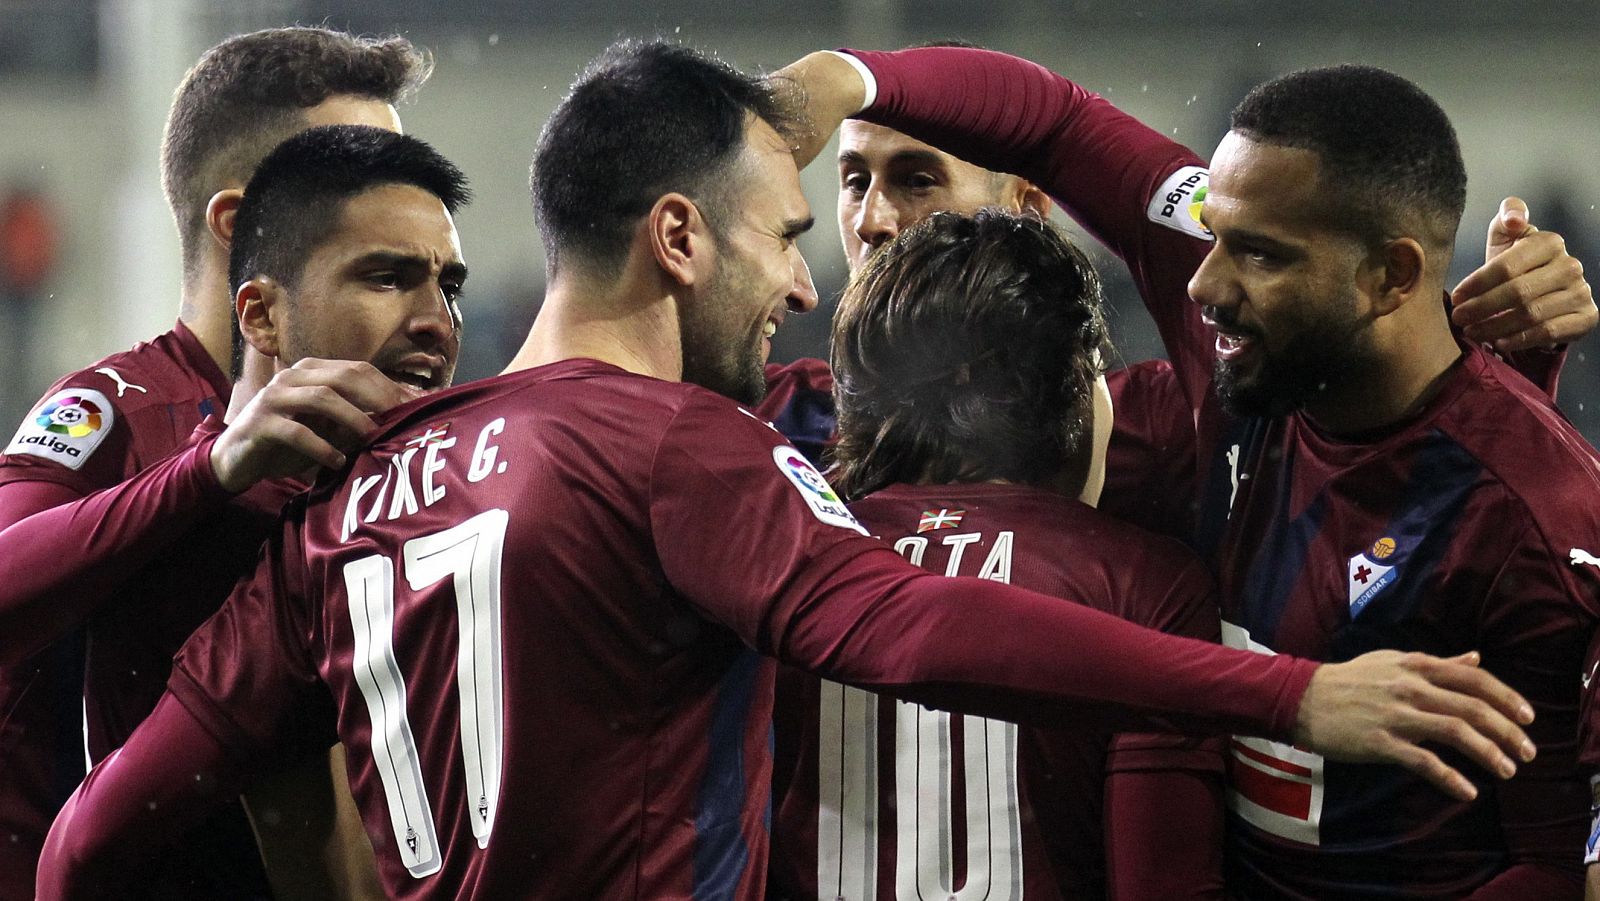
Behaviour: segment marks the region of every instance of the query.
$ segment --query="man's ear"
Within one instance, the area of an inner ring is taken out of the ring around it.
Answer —
[[[714,244],[709,226],[695,202],[680,193],[668,193],[659,198],[652,207],[645,221],[646,237],[655,262],[671,280],[684,287],[690,287],[709,279],[714,263]]]
[[[1016,178],[1016,186],[1015,205],[1019,212],[1025,215],[1033,215],[1042,220],[1048,220],[1052,206],[1051,200],[1045,192],[1032,183],[1023,179]]]
[[[1370,273],[1370,292],[1375,315],[1386,316],[1413,300],[1427,292],[1430,303],[1438,300],[1425,290],[1427,257],[1425,249],[1415,239],[1407,237],[1388,241],[1369,257]]]
[[[279,323],[285,292],[281,285],[269,277],[260,276],[242,284],[235,295],[235,306],[240,332],[245,342],[263,355],[275,358],[280,356],[281,335]]]
[[[224,253],[230,252],[236,215],[243,196],[242,188],[230,188],[218,192],[211,197],[206,208],[206,224],[211,237],[221,248]]]

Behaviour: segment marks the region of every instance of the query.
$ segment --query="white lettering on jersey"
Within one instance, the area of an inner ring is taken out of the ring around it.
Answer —
[[[965,738],[959,748],[953,747],[950,714],[907,702],[894,701],[894,784],[896,819],[894,849],[895,897],[999,901],[1023,898],[1023,863],[1020,832],[1021,813],[1017,767],[1017,725],[974,716],[960,717]],[[880,772],[877,742],[880,698],[864,690],[822,681],[819,714],[817,883],[820,896],[865,901],[877,899],[879,854],[889,852],[877,818]],[[1002,532],[983,567],[998,581],[1009,581],[1012,532]],[[963,818],[966,826],[966,882],[955,891],[954,816]],[[958,576],[962,552],[980,533],[946,536],[944,543],[953,548],[944,574]],[[895,550],[918,564],[929,543],[926,537],[910,536],[895,542]],[[962,755],[966,810],[952,810],[954,756]]]
[[[80,469],[94,450],[100,446],[111,431],[116,418],[114,408],[102,392],[85,388],[67,388],[53,394],[31,412],[4,450],[5,455],[27,454],[54,462],[73,470]]]
[[[498,446],[488,444],[490,436],[500,434],[504,431],[505,418],[497,418],[484,427],[475,444],[467,477],[468,481],[474,483],[480,482],[491,474],[505,471],[506,465],[502,462],[497,467]]]
[[[407,441],[403,449],[389,459],[383,473],[350,478],[340,540],[348,541],[361,525],[373,523],[382,516],[390,522],[415,514],[422,508],[434,505],[446,496],[448,486],[438,476],[461,463],[446,453],[459,444],[457,438],[448,434],[449,422],[429,427],[424,433]],[[465,475],[469,482],[478,482],[507,470],[508,465],[490,438],[505,431],[505,418],[496,418],[480,431]],[[415,484],[412,463],[420,450],[422,458]],[[360,507],[370,497],[370,504],[364,517],[359,515]]]
[[[971,544],[980,541],[982,536],[978,533],[959,533],[944,536],[942,543],[951,549],[947,567],[947,576],[954,576],[959,574],[959,570],[966,547]]]
[[[977,578],[994,580],[1006,584],[1010,584],[1011,577],[1012,549],[1014,541],[1014,532],[1007,530],[999,533],[993,546],[978,574]]]
[[[1320,824],[1325,788],[1325,759],[1320,755],[1283,743],[1247,736],[1233,736],[1231,740],[1228,801],[1231,809],[1248,823],[1272,835],[1310,845],[1320,845]],[[1225,646],[1271,655],[1275,652],[1253,640],[1246,629],[1223,620],[1221,627]]]
[[[894,545],[894,550],[914,565],[921,566],[929,543],[927,538],[919,536],[910,536],[899,539]]]
[[[369,477],[352,479],[351,491],[347,499],[347,504],[341,530],[341,542],[348,541],[351,533],[358,527],[357,508],[364,496],[384,478],[380,475],[374,475]],[[375,514],[376,504],[373,513],[369,515],[367,521],[371,521]]]
[[[445,486],[434,484],[433,475],[445,469],[445,462],[438,457],[442,451],[454,447],[457,442],[455,437],[429,442],[426,447],[422,469],[422,501],[427,506],[431,506],[444,497],[446,493]]]
[[[773,459],[779,470],[794,487],[817,519],[827,524],[856,531],[863,535],[868,534],[824,478],[800,452],[787,445],[779,445],[772,450]]]
[[[1185,166],[1172,173],[1155,192],[1147,207],[1147,217],[1153,222],[1207,241],[1213,240],[1213,235],[1201,222],[1200,212],[1208,189],[1209,175],[1206,169],[1195,166]]]
[[[120,374],[110,367],[101,367],[94,370],[95,373],[105,375],[116,383],[118,398],[122,398],[127,390],[135,390],[141,393],[149,394],[145,387],[126,382]]]
[[[387,519],[394,522],[403,513],[407,515],[415,514],[419,509],[417,499],[410,480],[410,463],[418,449],[411,446],[389,460],[395,472],[391,480],[395,487],[389,507]]]

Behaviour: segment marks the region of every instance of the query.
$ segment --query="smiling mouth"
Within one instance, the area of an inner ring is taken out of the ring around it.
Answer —
[[[422,393],[427,393],[438,390],[443,387],[443,376],[441,367],[418,363],[401,365],[383,369],[383,374],[394,382],[410,387]]]

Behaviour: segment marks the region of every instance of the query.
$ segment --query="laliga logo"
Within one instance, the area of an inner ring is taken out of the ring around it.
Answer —
[[[839,497],[834,493],[820,474],[803,458],[792,456],[786,461],[788,466],[800,483],[823,499],[831,503],[841,503]]]
[[[1184,204],[1188,214],[1196,224],[1200,224],[1200,215],[1205,196],[1208,192],[1208,186],[1202,183],[1206,177],[1205,172],[1194,172],[1184,179],[1165,195],[1161,215],[1170,219],[1174,217],[1180,204]]]
[[[52,433],[66,435],[71,438],[81,438],[99,430],[102,424],[101,410],[92,402],[77,396],[68,396],[50,404],[42,410],[35,421],[38,426]]]

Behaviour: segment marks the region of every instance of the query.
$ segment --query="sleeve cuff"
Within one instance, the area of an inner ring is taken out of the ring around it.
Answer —
[[[853,115],[863,112],[871,108],[877,99],[877,81],[870,69],[859,59],[847,51],[827,51],[837,56],[852,66],[862,79],[864,86],[864,103]]]

